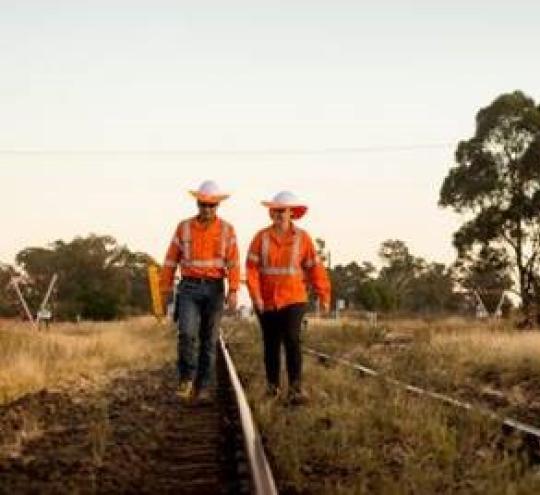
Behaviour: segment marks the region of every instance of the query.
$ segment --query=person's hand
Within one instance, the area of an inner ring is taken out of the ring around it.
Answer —
[[[330,305],[329,301],[325,301],[319,300],[319,304],[320,310],[322,313],[327,314],[330,312]]]
[[[168,291],[163,291],[159,294],[161,294],[161,308],[163,315],[167,315],[168,306],[171,302],[169,298],[170,296],[170,292]]]
[[[228,309],[232,311],[236,310],[238,300],[236,291],[229,291],[227,295],[226,301]]]
[[[173,302],[173,290],[166,290],[164,291],[160,291],[162,302],[165,304],[169,304]]]

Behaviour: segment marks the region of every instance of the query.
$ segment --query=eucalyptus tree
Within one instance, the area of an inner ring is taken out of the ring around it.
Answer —
[[[517,291],[521,297],[522,307],[527,315],[540,298],[540,155],[540,109],[533,99],[519,91],[498,96],[491,104],[477,112],[475,134],[470,139],[459,142],[455,154],[456,163],[450,170],[441,187],[439,204],[444,207],[452,207],[457,213],[467,214],[468,218],[454,235],[454,243],[458,251],[458,257],[463,257],[472,252],[478,253],[482,246],[504,247],[511,257],[512,267],[516,269]]]
[[[59,281],[53,299],[55,303],[55,314],[61,318],[73,319],[78,315],[88,319],[110,319],[149,312],[150,306],[146,275],[146,266],[155,261],[146,253],[132,252],[125,246],[121,245],[111,236],[101,236],[92,234],[86,237],[77,237],[69,242],[58,240],[46,247],[29,247],[18,253],[16,259],[18,266],[31,282],[27,288],[27,297],[30,304],[36,308],[41,299],[53,273],[57,273]]]
[[[483,303],[489,312],[493,313],[500,302],[504,292],[511,289],[513,283],[510,266],[511,264],[507,249],[501,248],[496,248],[489,246],[482,246],[478,252],[470,252],[460,257],[454,265],[453,270],[454,276],[459,285],[470,292],[475,291],[481,298]],[[476,301],[473,296],[473,301]]]

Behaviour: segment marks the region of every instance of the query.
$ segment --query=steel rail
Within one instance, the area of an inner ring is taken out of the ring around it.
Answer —
[[[223,356],[229,378],[232,385],[238,408],[246,453],[253,488],[255,495],[277,495],[278,493],[271,469],[266,456],[260,435],[255,425],[251,411],[244,391],[241,384],[232,359],[227,349],[224,339],[220,335],[218,343],[219,348]]]
[[[361,372],[372,377],[378,377],[382,379],[386,382],[403,389],[413,394],[430,398],[468,411],[475,411],[493,420],[500,422],[504,432],[517,431],[526,441],[526,445],[529,451],[531,462],[540,463],[540,428],[507,417],[503,417],[488,409],[473,405],[473,404],[459,400],[445,394],[440,393],[427,390],[387,376],[375,370],[339,357],[304,347],[302,352],[316,357],[321,360],[336,362],[345,366]]]

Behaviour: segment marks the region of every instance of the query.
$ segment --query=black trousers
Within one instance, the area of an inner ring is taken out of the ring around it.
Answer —
[[[300,344],[300,332],[307,305],[303,302],[286,306],[278,310],[264,312],[258,315],[263,335],[265,370],[268,384],[272,386],[280,386],[281,346],[283,342],[285,350],[289,387],[300,390],[301,384],[302,358]]]

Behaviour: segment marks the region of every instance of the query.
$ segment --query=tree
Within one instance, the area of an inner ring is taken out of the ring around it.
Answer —
[[[452,269],[441,263],[434,262],[424,264],[421,270],[415,278],[414,282],[411,286],[405,302],[405,307],[411,312],[434,313],[441,313],[451,311],[455,311],[460,308],[461,298],[454,290],[455,283]]]
[[[30,287],[26,295],[30,305],[34,308],[38,306],[54,273],[58,273],[55,314],[62,318],[73,319],[78,315],[88,319],[107,320],[132,314],[138,314],[149,311],[150,301],[146,280],[146,266],[153,261],[150,256],[143,253],[132,253],[124,246],[120,246],[113,237],[91,235],[85,238],[79,236],[69,243],[59,240],[51,244],[50,248],[27,248],[17,254],[16,260],[31,282]]]
[[[424,260],[413,256],[404,242],[400,240],[387,240],[382,243],[379,252],[379,256],[385,265],[380,271],[379,276],[379,282],[388,289],[391,300],[390,309],[395,310],[403,309],[404,303],[407,296],[411,292],[415,279],[421,272],[425,264]]]
[[[372,311],[377,304],[377,296],[373,294],[375,289],[369,285],[374,281],[371,277],[375,271],[375,267],[370,262],[365,262],[360,265],[354,261],[345,265],[336,265],[330,272],[330,276],[332,284],[332,291],[334,299],[340,299],[345,301],[348,307],[361,307]]]
[[[21,314],[20,308],[15,291],[10,285],[12,277],[17,275],[17,273],[13,267],[6,264],[0,263],[0,316],[5,317],[13,317]]]
[[[348,307],[361,308],[370,311],[380,311],[384,312],[401,311],[413,313],[438,313],[458,310],[462,301],[460,296],[454,290],[455,283],[451,269],[440,263],[428,263],[424,260],[411,254],[405,243],[400,240],[387,240],[382,243],[379,254],[384,263],[377,277],[375,267],[369,262],[358,263],[352,262],[345,265],[336,265],[330,272],[334,298],[345,300]]]
[[[513,284],[511,273],[511,262],[506,250],[502,248],[496,248],[488,246],[483,246],[478,253],[468,253],[457,260],[454,267],[457,282],[465,289],[469,291],[476,291],[480,296],[486,308],[490,313],[494,312],[504,291],[509,290]]]
[[[538,274],[540,261],[540,109],[531,98],[519,91],[503,94],[477,113],[475,136],[459,143],[455,155],[456,165],[451,168],[441,187],[439,204],[444,207],[452,207],[457,213],[466,213],[471,216],[454,235],[454,242],[460,259],[472,252],[478,253],[482,246],[504,247],[511,256],[511,265],[517,269],[518,289],[525,314],[529,314],[534,302],[540,302],[540,282]]]
[[[322,264],[327,264],[330,268],[330,253],[326,251],[325,250],[326,245],[326,241],[320,238],[316,238],[315,240],[316,250],[317,255]]]
[[[441,263],[433,262],[428,263],[423,258],[414,256],[403,241],[397,240],[387,240],[382,243],[379,254],[385,265],[380,271],[377,283],[380,295],[386,297],[380,301],[384,308],[391,311],[403,311],[413,313],[440,313],[448,311],[454,311],[459,308],[460,299],[453,289],[455,285],[452,270]]]

